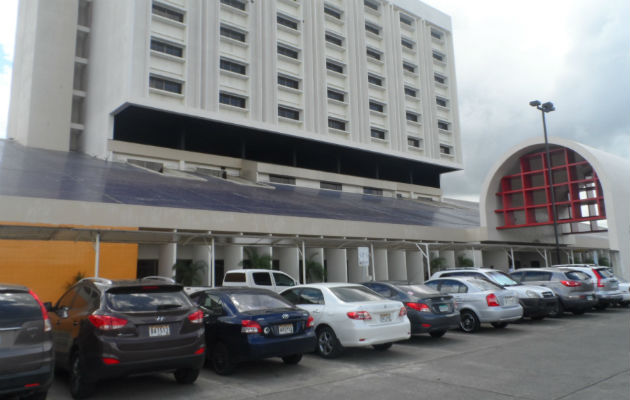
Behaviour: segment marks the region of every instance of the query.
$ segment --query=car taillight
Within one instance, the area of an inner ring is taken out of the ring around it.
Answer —
[[[52,330],[52,328],[48,314],[48,313],[45,307],[37,295],[31,290],[29,290],[29,294],[36,300],[40,308],[44,322],[44,332],[48,332]]]
[[[122,318],[115,317],[107,315],[99,315],[93,314],[88,317],[89,320],[97,329],[105,331],[120,329],[126,325],[128,321]]]
[[[314,326],[314,319],[313,317],[309,315],[308,320],[307,318],[306,328],[310,328]]]
[[[402,306],[399,312],[399,317],[403,317],[407,315],[407,311],[406,307]]]
[[[366,311],[352,311],[347,313],[347,315],[350,319],[359,320],[370,320],[372,319],[370,314]]]
[[[415,303],[409,302],[404,304],[407,304],[405,305],[412,309],[421,312],[431,312],[429,306],[423,303]]]
[[[104,364],[108,365],[112,365],[119,364],[120,362],[119,360],[115,358],[103,357],[102,360]]]
[[[592,270],[595,275],[597,279],[597,287],[605,287],[605,284],[601,283],[602,277],[599,272],[595,269],[592,269]]]
[[[201,347],[194,352],[195,355],[200,355],[205,353],[205,346],[203,347]]]
[[[200,310],[198,310],[188,315],[188,317],[187,317],[190,322],[195,324],[202,323],[203,321],[203,312]]]
[[[258,333],[262,333],[262,329],[260,325],[256,322],[251,320],[242,320],[241,323],[242,326],[241,331],[242,333],[251,334]]]
[[[499,306],[501,306],[500,305],[497,298],[495,294],[492,293],[486,296],[487,305],[490,307]]]
[[[570,287],[578,287],[582,285],[581,283],[576,281],[570,280],[564,280],[560,282],[565,286]]]

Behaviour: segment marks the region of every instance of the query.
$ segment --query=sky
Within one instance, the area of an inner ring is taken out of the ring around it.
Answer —
[[[464,166],[463,170],[441,176],[445,196],[478,201],[480,188],[486,175],[499,157],[521,142],[543,134],[540,112],[528,105],[530,100],[552,101],[557,110],[547,115],[548,136],[570,139],[628,159],[630,155],[630,2],[626,0],[423,0],[427,4],[451,16],[453,29],[456,73]],[[18,0],[3,0],[0,15],[0,138],[6,137],[6,130]]]

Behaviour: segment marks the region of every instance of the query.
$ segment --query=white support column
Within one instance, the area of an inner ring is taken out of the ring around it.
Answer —
[[[378,249],[374,249],[374,264],[375,270],[374,280],[389,280],[388,255],[388,249],[380,249],[376,248]]]
[[[215,278],[216,272],[215,266],[216,256],[216,250],[215,241],[214,237],[212,237],[211,242],[211,260],[210,262],[208,274],[210,278],[209,280],[209,284],[212,288],[216,286]]]
[[[94,247],[95,251],[94,276],[99,278],[100,262],[100,233],[97,233],[96,235]]]
[[[456,264],[455,251],[451,250],[442,250],[438,253],[440,257],[444,258],[446,268],[455,268]]]
[[[296,247],[283,247],[275,249],[275,253],[277,254],[279,261],[281,271],[286,273],[293,277],[297,281],[300,275],[300,253]]]
[[[370,280],[368,277],[368,268],[360,267],[358,261],[358,248],[351,248],[346,251],[347,256],[348,266],[348,282],[362,282]]]
[[[388,279],[393,280],[407,280],[406,252],[402,250],[389,250],[387,253],[387,258],[388,272],[389,274]]]
[[[243,267],[239,264],[243,259],[243,246],[237,245],[225,245],[223,251],[224,249],[224,271],[226,272],[230,270],[239,269]]]
[[[205,245],[197,245],[192,247],[192,262],[203,262],[206,267],[204,270],[203,275],[201,279],[200,285],[211,285],[211,274],[209,270],[211,263],[211,246]]]
[[[158,265],[158,275],[166,277],[174,277],[174,272],[173,267],[177,260],[177,244],[173,243],[165,244],[160,246],[159,260]]]
[[[327,267],[327,280],[330,282],[348,282],[348,269],[347,260],[346,249],[326,249],[324,250]]]
[[[424,282],[424,259],[420,251],[405,251],[406,261],[407,279],[412,282]]]

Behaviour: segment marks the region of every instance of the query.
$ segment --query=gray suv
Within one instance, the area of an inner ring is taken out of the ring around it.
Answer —
[[[553,313],[559,317],[566,310],[578,315],[590,310],[597,302],[594,291],[594,284],[590,277],[585,273],[575,270],[567,270],[556,268],[529,268],[525,269],[518,269],[510,274],[514,280],[520,283],[544,286],[554,291],[559,300],[557,312]]]
[[[75,399],[89,395],[98,380],[144,372],[173,371],[177,383],[190,384],[196,380],[205,360],[205,344],[203,314],[191,301],[183,291],[182,286],[156,279],[146,279],[135,281],[112,281],[100,278],[88,278],[80,281],[68,290],[57,302],[50,314],[57,365],[69,371],[71,393]]]
[[[49,388],[52,383],[54,367],[54,359],[50,320],[44,306],[34,292],[23,286],[0,284],[0,397],[7,395],[17,396],[26,399],[45,399]]]
[[[595,295],[597,299],[597,303],[594,307],[600,310],[604,309],[610,305],[618,303],[622,301],[623,297],[622,293],[619,289],[619,282],[612,272],[608,267],[591,264],[565,264],[561,265],[555,265],[553,266],[565,270],[577,270],[585,273],[593,280],[594,284]]]

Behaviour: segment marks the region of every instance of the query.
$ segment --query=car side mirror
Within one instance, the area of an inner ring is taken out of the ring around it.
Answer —
[[[59,317],[63,319],[68,318],[68,313],[69,307],[65,306],[63,306],[55,311],[55,312]]]
[[[51,302],[44,302],[43,304],[45,309],[46,309],[47,312],[52,312],[53,309],[52,304]]]

